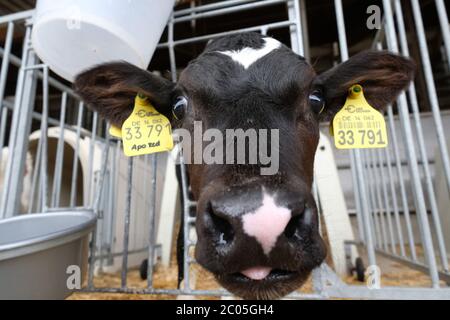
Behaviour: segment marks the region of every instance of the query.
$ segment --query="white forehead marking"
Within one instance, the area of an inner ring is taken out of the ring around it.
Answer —
[[[266,37],[264,38],[265,44],[262,48],[258,49],[247,47],[240,50],[222,51],[217,51],[220,53],[226,55],[230,57],[235,61],[244,66],[245,70],[251,65],[261,58],[265,56],[271,52],[281,47],[281,43],[273,38]]]
[[[265,192],[263,194],[263,201],[262,206],[253,212],[246,213],[242,217],[243,230],[248,235],[256,238],[262,247],[265,254],[268,255],[276,243],[278,237],[285,229],[291,217],[291,212],[289,209],[282,207],[276,205],[273,197]]]

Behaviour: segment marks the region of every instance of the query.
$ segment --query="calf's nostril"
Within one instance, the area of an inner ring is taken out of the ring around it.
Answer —
[[[227,244],[233,240],[234,236],[234,231],[232,226],[230,222],[226,218],[223,214],[213,208],[209,203],[207,212],[212,222],[212,226],[217,233],[218,237],[218,244]]]
[[[304,226],[308,226],[312,223],[313,219],[313,210],[310,208],[306,207],[301,213],[298,212],[297,214],[293,212],[292,217],[286,227],[284,231],[284,235],[288,238],[292,238],[300,228]]]
[[[284,231],[284,235],[288,238],[292,238],[295,234],[300,225],[301,221],[301,215],[296,215],[291,218]]]

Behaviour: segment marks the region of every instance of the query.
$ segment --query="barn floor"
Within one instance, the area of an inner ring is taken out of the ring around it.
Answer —
[[[382,272],[382,286],[423,287],[431,287],[431,282],[428,276],[418,271],[409,268],[405,266],[382,257],[378,257],[378,262]],[[176,299],[176,296],[160,295],[115,294],[103,293],[75,293],[68,298],[68,300],[145,300]],[[155,288],[173,289],[176,288],[177,278],[177,269],[176,264],[174,261],[169,268],[163,268],[159,266],[155,269],[154,280],[154,284]],[[212,275],[198,266],[194,266],[194,271],[196,282],[195,289],[218,289],[219,285],[215,281]],[[120,274],[102,274],[94,278],[95,287],[120,287]],[[146,288],[146,281],[141,281],[138,270],[130,270],[128,274],[128,286],[134,288]],[[347,284],[361,285],[365,285],[350,276],[343,279]],[[309,280],[300,291],[306,293],[312,293],[312,284]],[[219,299],[219,297],[210,297],[196,296],[195,299]],[[195,297],[179,297],[177,298],[189,299]]]

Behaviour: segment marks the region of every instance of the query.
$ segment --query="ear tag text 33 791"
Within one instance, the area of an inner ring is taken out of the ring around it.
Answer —
[[[332,125],[334,133],[335,146],[339,149],[353,149],[376,148],[383,148],[388,146],[388,140],[385,120],[382,114],[371,106],[364,97],[363,88],[359,85],[355,85],[350,88],[348,97],[344,106],[336,115],[333,120]]]
[[[145,97],[138,95],[135,100],[134,110],[130,116],[123,124],[121,132],[123,143],[124,152],[126,156],[136,156],[161,152],[169,151],[173,149],[172,127],[169,120],[155,109]]]

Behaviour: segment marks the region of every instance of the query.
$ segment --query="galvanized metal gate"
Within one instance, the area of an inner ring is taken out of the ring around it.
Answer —
[[[182,186],[185,245],[184,288],[158,289],[153,286],[153,264],[158,248],[155,242],[157,219],[157,197],[158,163],[164,159],[155,155],[126,160],[122,159],[120,142],[111,139],[107,133],[108,125],[95,114],[85,108],[69,87],[50,77],[48,66],[40,63],[34,52],[30,41],[32,10],[0,18],[0,24],[8,24],[5,45],[0,50],[2,61],[0,73],[0,155],[1,185],[0,218],[7,218],[23,212],[53,212],[63,210],[91,209],[99,216],[99,222],[91,242],[90,267],[86,291],[138,293],[147,294],[230,295],[223,290],[215,291],[195,290],[190,279],[194,260],[191,254],[195,241],[192,236],[195,220],[189,213],[196,204],[188,198],[189,192],[184,164],[182,168]],[[450,298],[448,260],[440,218],[450,212],[439,212],[423,131],[415,86],[411,85],[407,93],[401,95],[396,104],[401,125],[401,138],[395,128],[393,107],[389,105],[386,115],[392,143],[386,150],[366,151],[355,150],[349,153],[359,235],[359,240],[346,243],[364,248],[371,266],[377,266],[377,253],[405,263],[428,274],[433,285],[429,288],[409,288],[386,287],[372,290],[365,286],[346,285],[325,263],[313,272],[313,293],[296,293],[289,296],[297,298],[322,298],[335,297],[358,298]],[[200,6],[174,12],[169,22],[167,40],[158,46],[169,51],[172,79],[176,80],[177,68],[175,47],[189,43],[204,42],[226,34],[212,34],[186,39],[175,39],[174,26],[179,23],[234,13],[282,3],[286,4],[288,19],[225,33],[253,31],[265,34],[271,30],[284,28],[290,31],[292,50],[302,55],[309,56],[308,34],[304,0],[228,0]],[[418,0],[411,0],[417,37],[429,97],[446,187],[450,190],[450,164],[447,143],[436,91],[421,13]],[[384,17],[383,25],[373,42],[373,48],[384,48],[409,56],[408,45],[400,0],[383,0]],[[127,272],[130,259],[135,253],[149,257],[147,288],[130,288],[127,284]],[[121,285],[116,288],[96,288],[93,281],[96,267],[110,264],[118,258],[121,265]],[[340,61],[349,59],[342,1],[334,0],[335,7]],[[444,2],[436,0],[447,61],[450,67],[450,30]],[[5,97],[5,89],[9,70],[12,66],[20,69],[14,97]],[[11,53],[14,34],[24,29],[24,42],[22,58]],[[138,226],[145,226],[143,242],[134,241],[134,232],[143,232]],[[420,231],[418,235],[413,230],[413,216],[417,217]],[[405,148],[407,163],[403,165],[402,142]],[[316,193],[316,200],[320,203],[320,193]],[[409,205],[408,198],[413,198],[413,206]],[[120,233],[120,245],[115,241]],[[148,179],[137,179],[144,174]],[[411,185],[407,184],[406,176],[410,179]]]

